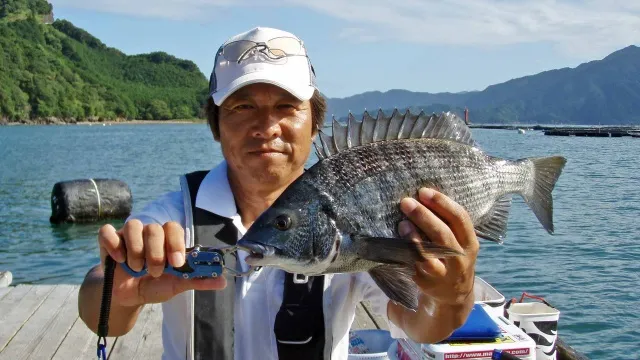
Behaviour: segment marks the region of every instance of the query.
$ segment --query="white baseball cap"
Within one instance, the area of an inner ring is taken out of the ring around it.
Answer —
[[[228,96],[244,86],[256,83],[269,83],[282,88],[301,100],[309,100],[316,89],[315,74],[302,41],[296,36],[288,32],[277,29],[264,27],[257,27],[248,31],[234,36],[227,40],[218,50],[209,84],[209,93],[219,107]]]

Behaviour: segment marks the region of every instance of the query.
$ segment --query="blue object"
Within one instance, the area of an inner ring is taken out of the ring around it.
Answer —
[[[196,278],[214,278],[222,275],[224,268],[224,253],[222,250],[198,246],[189,249],[187,249],[185,263],[184,265],[178,268],[173,267],[166,264],[163,272],[187,279]],[[147,269],[146,262],[141,271],[135,271],[129,267],[125,260],[121,265],[125,271],[134,277],[140,277],[147,274]]]
[[[102,360],[106,360],[106,351],[105,346],[104,344],[100,344],[98,347],[97,353],[97,357]]]
[[[522,360],[522,358],[518,357],[507,352],[499,349],[495,349],[492,354],[492,360]]]
[[[464,325],[454,331],[450,337],[444,341],[459,340],[485,340],[497,338],[501,336],[501,329],[484,309],[481,304],[475,304]]]

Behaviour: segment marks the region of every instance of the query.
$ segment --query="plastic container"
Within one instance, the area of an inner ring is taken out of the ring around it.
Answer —
[[[492,286],[485,281],[481,277],[476,276],[474,286],[474,295],[476,303],[481,303],[485,304],[489,306],[488,312],[497,316],[504,316],[504,310],[506,301],[504,296]]]
[[[541,302],[521,303],[512,303],[507,310],[508,319],[512,322],[535,341],[536,345],[536,360],[555,360],[557,357],[556,345],[558,322],[560,313],[558,309]]]
[[[388,360],[387,352],[394,340],[391,336],[389,331],[376,329],[364,329],[360,330],[354,330],[350,331],[350,339],[348,360],[361,360],[365,359],[370,360]]]
[[[493,315],[489,313],[490,306],[483,304],[481,305],[501,329],[501,334],[494,339],[481,341],[467,341],[463,340],[455,341],[448,341],[435,344],[419,344],[414,342],[409,339],[398,339],[397,343],[394,348],[390,347],[389,351],[394,352],[397,359],[402,360],[450,360],[459,359],[490,360],[495,349],[510,353],[524,360],[536,360],[536,344],[532,338],[525,334],[522,330],[502,316]]]

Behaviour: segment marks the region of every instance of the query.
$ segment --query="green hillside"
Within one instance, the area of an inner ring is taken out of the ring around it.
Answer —
[[[83,120],[108,119],[184,119],[198,116],[207,91],[207,79],[193,62],[179,59],[162,52],[130,56],[107,46],[85,31],[64,20],[56,20],[50,25],[42,22],[51,11],[51,5],[42,0],[0,0],[0,120],[7,122],[22,122],[55,118],[70,122]]]
[[[28,18],[32,13],[35,15],[47,15],[52,13],[52,5],[44,0],[0,0],[0,20],[11,21]]]

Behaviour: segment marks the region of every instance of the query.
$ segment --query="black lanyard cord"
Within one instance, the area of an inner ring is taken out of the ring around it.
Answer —
[[[106,360],[106,348],[107,342],[106,338],[108,334],[108,323],[111,301],[115,267],[115,261],[107,254],[105,261],[105,266],[102,297],[100,311],[97,336],[99,336],[97,346],[97,356],[103,360]]]

